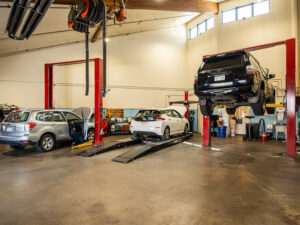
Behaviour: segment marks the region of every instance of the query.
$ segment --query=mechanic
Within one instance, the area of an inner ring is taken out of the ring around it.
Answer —
[[[76,132],[76,128],[74,122],[75,121],[70,121],[69,126],[69,131],[70,135],[73,139],[73,143],[72,144],[76,145],[81,144],[85,142],[83,137],[81,136],[83,135],[81,135]]]
[[[4,115],[3,110],[1,108],[0,111],[0,124],[4,119],[5,118]]]

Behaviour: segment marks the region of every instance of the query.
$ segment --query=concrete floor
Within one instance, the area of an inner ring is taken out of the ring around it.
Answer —
[[[29,148],[22,152],[14,152],[7,146],[0,144],[0,225],[13,225],[46,224],[53,225],[102,224],[149,225],[182,224],[190,225],[194,224],[205,225],[265,225],[300,224],[300,162],[277,154],[285,151],[285,143],[271,141],[266,143],[256,142],[243,142],[241,136],[225,139],[213,138],[214,151],[182,143],[154,153],[127,164],[123,164],[112,162],[112,158],[127,150],[117,150],[89,158],[76,156],[68,147],[59,148],[52,152],[46,153],[38,153]],[[201,138],[199,134],[186,142],[201,144]],[[124,138],[119,136],[105,138],[106,142],[113,139]]]

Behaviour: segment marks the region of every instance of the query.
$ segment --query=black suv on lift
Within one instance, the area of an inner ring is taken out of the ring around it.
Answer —
[[[206,57],[203,60],[203,64],[201,65],[195,78],[194,89],[195,93],[199,98],[201,113],[206,116],[210,116],[213,112],[214,106],[227,106],[226,110],[228,114],[234,114],[237,107],[250,105],[252,108],[255,115],[260,116],[264,115],[266,109],[269,114],[274,114],[274,108],[266,108],[265,103],[275,103],[275,90],[272,84],[267,80],[274,78],[275,74],[269,74],[268,69],[262,68],[257,60],[248,52],[244,50],[232,52]]]

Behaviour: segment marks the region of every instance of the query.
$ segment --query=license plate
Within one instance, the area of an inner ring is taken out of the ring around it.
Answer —
[[[225,75],[217,75],[214,77],[214,81],[224,81],[225,79]]]
[[[14,128],[12,127],[7,127],[6,130],[6,132],[13,132],[14,130]]]

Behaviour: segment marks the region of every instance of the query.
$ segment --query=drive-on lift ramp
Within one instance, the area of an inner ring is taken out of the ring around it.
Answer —
[[[171,138],[169,140],[156,142],[143,142],[143,139],[138,139],[128,138],[115,141],[101,145],[92,147],[84,150],[76,154],[79,156],[89,157],[104,153],[113,150],[127,147],[128,151],[112,159],[115,162],[128,163],[134,160],[144,156],[148,154],[179,143],[192,137],[193,133],[189,133],[183,136]]]

